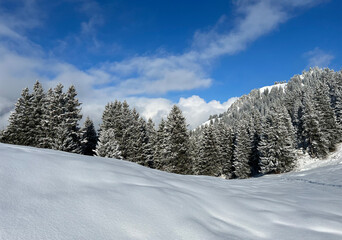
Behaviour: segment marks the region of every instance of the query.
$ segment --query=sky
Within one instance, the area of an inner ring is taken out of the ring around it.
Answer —
[[[28,0],[0,0],[0,129],[6,126],[8,117],[23,88],[27,87],[31,89],[35,81],[39,80],[46,90],[62,82],[66,90],[71,84],[75,85],[81,102],[83,115],[91,117],[97,126],[100,122],[104,106],[115,99],[126,100],[146,118],[151,118],[158,123],[162,117],[166,117],[173,104],[177,104],[182,110],[191,129],[207,120],[209,115],[224,112],[236,98],[248,93],[253,89],[271,85],[276,81],[288,80],[296,74],[315,66],[340,70],[342,65],[342,16],[340,12],[342,8],[342,0],[213,0],[209,1],[151,0],[105,0],[101,1],[87,0],[62,0],[58,1]]]

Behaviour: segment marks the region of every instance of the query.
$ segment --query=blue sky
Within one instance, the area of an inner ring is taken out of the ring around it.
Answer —
[[[121,100],[125,99],[145,117],[151,117],[158,122],[160,118],[165,116],[174,103],[178,104],[185,113],[191,128],[206,120],[210,114],[223,112],[236,97],[246,94],[252,89],[272,84],[276,81],[288,80],[295,74],[299,74],[310,66],[329,67],[337,70],[341,69],[342,17],[340,13],[342,2],[337,0],[242,0],[182,1],[128,0],[104,1],[68,0],[56,1],[22,0],[0,0],[0,80],[0,127],[5,126],[10,111],[24,86],[31,87],[36,79],[40,80],[46,89],[60,82],[67,86],[74,84],[79,92],[79,97],[83,104],[83,114],[91,116],[98,124],[105,104],[117,98]]]

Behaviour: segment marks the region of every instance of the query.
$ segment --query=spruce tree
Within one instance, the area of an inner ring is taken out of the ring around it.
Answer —
[[[52,141],[54,137],[54,117],[53,112],[54,106],[53,101],[54,97],[54,93],[52,89],[50,88],[45,95],[45,97],[42,108],[42,113],[41,122],[42,132],[43,136],[39,139],[39,147],[46,148],[52,148]]]
[[[154,153],[156,141],[156,132],[154,123],[151,118],[149,118],[146,126],[147,142],[145,146],[145,149],[146,163],[150,168],[154,168]]]
[[[238,125],[237,132],[236,141],[236,145],[234,153],[234,159],[233,163],[234,167],[234,173],[237,178],[247,178],[251,175],[251,170],[249,164],[249,160],[251,153],[251,143],[250,138],[247,131],[247,123],[244,121],[240,121],[242,122]]]
[[[272,107],[269,113],[266,117],[264,125],[264,132],[263,130],[261,141],[258,148],[261,156],[260,159],[260,169],[263,174],[270,173],[277,173],[286,172],[292,170],[295,164],[295,158],[293,136],[293,128],[287,124],[291,123],[290,118],[284,106],[279,106]]]
[[[307,150],[311,157],[316,157],[323,158],[328,154],[329,150],[329,142],[327,138],[323,133],[320,126],[320,121],[319,117],[320,113],[315,110],[312,102],[312,98],[306,93],[304,99],[304,107],[302,119],[303,123],[303,134],[305,141],[305,146]]]
[[[30,119],[30,113],[32,102],[32,96],[29,92],[29,88],[24,88],[21,95],[16,104],[14,110],[11,114],[9,118],[9,124],[3,133],[3,140],[7,143],[21,145],[25,145],[29,146],[31,144],[30,139],[31,138],[30,133],[29,125]]]
[[[168,165],[167,162],[168,158],[167,158],[171,153],[171,146],[168,141],[168,139],[169,135],[167,134],[166,127],[166,123],[164,119],[162,119],[158,127],[158,129],[156,133],[156,138],[154,146],[154,166],[156,169],[166,171]]]
[[[97,135],[94,125],[92,121],[89,117],[87,117],[84,123],[84,125],[80,132],[81,132],[81,138],[82,150],[82,154],[91,156],[94,155],[94,151],[96,148],[98,138]]]
[[[202,134],[201,140],[199,144],[199,153],[198,160],[195,167],[196,174],[201,175],[216,176],[220,176],[221,174],[221,168],[222,166],[220,162],[219,149],[217,145],[217,141],[213,125],[211,123],[209,126],[205,126],[204,130]]]
[[[96,148],[95,152],[96,156],[111,158],[122,159],[121,153],[119,149],[119,145],[116,139],[115,138],[115,134],[114,130],[110,128],[110,129],[105,130],[101,130],[98,142]]]
[[[189,134],[188,134],[186,121],[180,109],[175,104],[171,110],[169,114],[167,119],[165,128],[167,135],[167,143],[170,147],[171,151],[166,156],[166,170],[170,172],[181,174],[191,174],[192,170],[192,164],[189,151]]]
[[[328,90],[328,86],[323,82],[319,82],[316,87],[315,91],[314,102],[315,106],[314,104],[315,109],[319,115],[319,118],[321,130],[323,134],[327,139],[329,143],[329,150],[334,150],[338,139],[339,139],[339,133],[340,135],[339,129],[337,126],[335,116],[330,104],[330,99]]]
[[[28,127],[28,141],[30,142],[30,146],[40,147],[40,140],[44,137],[45,133],[44,132],[42,119],[43,117],[43,110],[45,102],[45,94],[43,89],[42,86],[39,81],[35,81],[37,82],[34,84],[30,107],[29,114],[28,119],[29,117]]]
[[[226,178],[232,178],[233,176],[233,170],[232,166],[233,156],[233,147],[232,130],[226,126],[221,122],[217,124],[214,130],[216,135],[216,142],[218,150],[219,156],[218,158],[220,163],[221,169],[221,175],[225,177]]]

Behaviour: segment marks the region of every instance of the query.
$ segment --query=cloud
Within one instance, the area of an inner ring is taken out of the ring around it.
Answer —
[[[312,50],[305,53],[304,54],[304,58],[305,56],[308,60],[308,63],[307,68],[312,67],[328,67],[331,62],[334,58],[334,56],[324,51],[317,47],[316,48]]]
[[[187,120],[190,129],[194,129],[199,125],[207,120],[210,115],[222,113],[222,112],[226,111],[233,102],[239,98],[235,97],[231,98],[225,102],[221,103],[218,101],[214,100],[207,102],[203,99],[196,95],[186,98],[180,98],[179,102],[172,102],[169,100],[162,98],[128,98],[127,100],[131,107],[135,107],[141,114],[145,119],[152,118],[158,124],[162,118],[166,118],[173,105],[176,104],[179,106]]]
[[[207,102],[203,99],[198,96],[194,95],[188,98],[180,98],[178,105],[182,110],[188,120],[189,126],[192,130],[193,129],[201,124],[207,120],[210,115],[218,114],[227,111],[231,104],[239,98],[233,97],[229,99],[225,102],[221,103],[218,101],[214,100]]]
[[[40,80],[45,88],[54,87],[59,81],[66,86],[74,84],[83,103],[83,114],[91,117],[98,123],[103,110],[106,103],[115,99],[127,99],[131,105],[137,108],[141,114],[147,118],[151,117],[157,121],[166,116],[174,103],[162,96],[171,91],[181,91],[210,87],[214,80],[209,76],[213,61],[223,55],[235,54],[247,48],[249,44],[272,31],[292,16],[291,12],[298,8],[309,7],[320,1],[308,0],[299,2],[292,0],[277,1],[267,0],[253,0],[235,1],[236,13],[237,18],[233,19],[234,27],[230,29],[226,27],[229,19],[223,16],[212,29],[206,32],[199,32],[195,33],[192,45],[189,50],[179,54],[175,54],[164,52],[157,52],[152,55],[146,55],[134,56],[121,61],[101,63],[90,69],[80,69],[73,65],[50,56],[38,45],[30,41],[25,35],[25,30],[36,27],[41,25],[42,18],[35,1],[16,0],[19,6],[12,15],[0,5],[0,69],[0,93],[2,104],[0,104],[0,126],[4,125],[4,115],[8,116],[9,104],[15,102],[24,87],[31,87],[36,79]],[[215,101],[207,102],[198,96],[192,96],[188,98],[181,98],[177,104],[181,107],[192,128],[206,120],[209,115],[224,112],[233,100],[222,103]],[[81,32],[92,35],[96,41],[96,27],[102,24],[101,13],[97,8],[95,2],[81,1],[81,9],[88,17],[88,21],[81,23]]]

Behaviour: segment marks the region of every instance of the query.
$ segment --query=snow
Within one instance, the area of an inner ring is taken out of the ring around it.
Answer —
[[[11,145],[0,144],[0,240],[29,239],[147,239],[197,239],[337,239],[342,239],[342,152],[336,153],[330,161],[319,167],[308,170],[244,180],[230,180],[201,176],[182,176],[149,169],[129,162],[111,159],[84,156],[56,151]]]
[[[281,84],[277,84],[270,86],[265,86],[259,89],[260,93],[263,93],[267,88],[269,92],[270,92],[272,88],[276,87],[278,88],[282,88],[284,90],[287,83],[279,83]]]
[[[336,151],[330,154],[327,158],[323,159],[315,158],[311,158],[307,153],[305,154],[300,155],[297,161],[297,165],[295,171],[302,171],[309,170],[314,168],[321,167],[334,164],[342,164],[342,143],[341,143],[337,145],[336,150]]]

